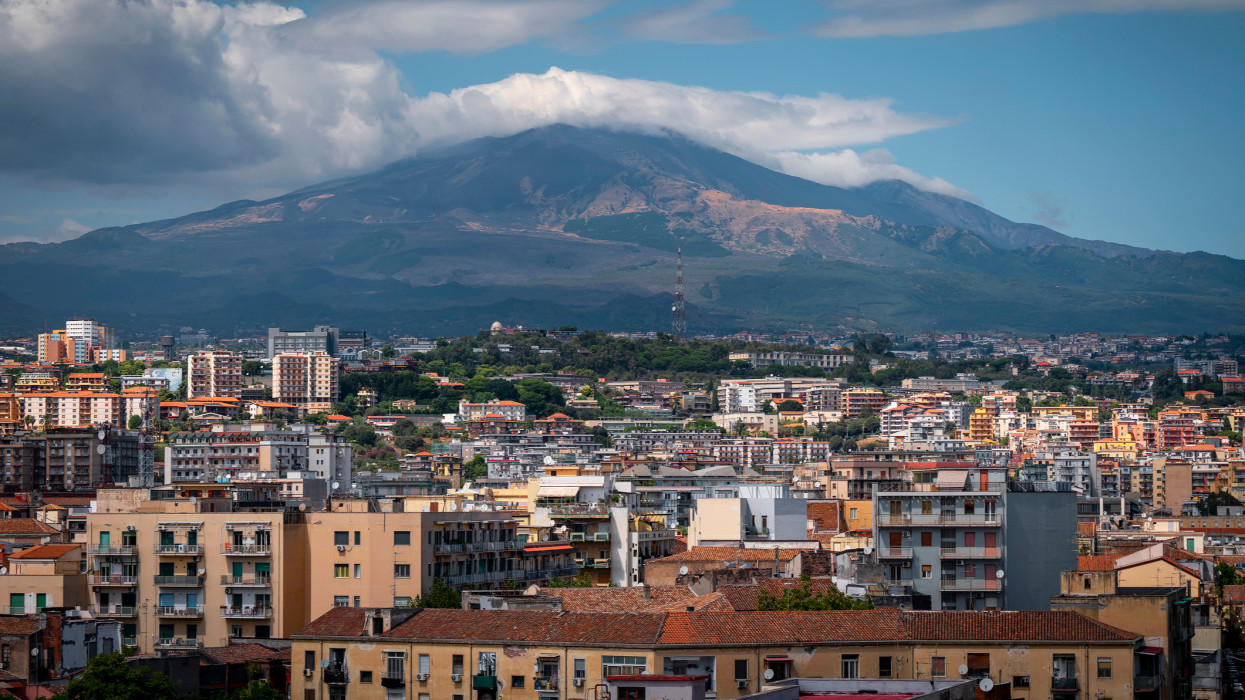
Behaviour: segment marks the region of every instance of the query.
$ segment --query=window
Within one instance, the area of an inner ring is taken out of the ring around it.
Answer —
[[[316,665],[316,658],[314,650],[307,650],[304,654],[304,669],[314,669]]]
[[[430,700],[430,695],[426,693],[420,693],[418,696],[418,700]]]
[[[857,508],[849,508],[849,519],[855,521],[858,517],[858,512]]]
[[[841,678],[850,679],[858,678],[858,666],[859,660],[856,654],[846,654],[841,656]]]
[[[966,665],[968,669],[968,675],[973,676],[986,676],[990,675],[990,659],[989,654],[983,653],[967,653]]]
[[[932,500],[921,500],[921,515],[932,515]]]
[[[373,683],[373,678],[372,671],[360,671],[360,683]]]
[[[410,578],[411,574],[411,568],[409,564],[394,564],[394,578]]]
[[[361,564],[357,563],[353,565],[354,578],[361,579]]]
[[[349,607],[349,596],[334,596],[333,605],[337,607]]]
[[[892,657],[888,656],[881,656],[879,659],[879,678],[890,678],[892,675]]]
[[[921,565],[921,579],[932,579],[932,565]]]
[[[346,688],[342,686],[330,686],[328,690],[328,700],[346,700]]]
[[[464,659],[463,655],[455,654],[452,658],[452,674],[459,675],[463,675]]]
[[[410,545],[411,539],[409,531],[394,531],[394,545],[399,546]]]
[[[586,659],[580,658],[573,660],[573,677],[576,678],[582,679],[586,678]]]
[[[360,596],[354,596],[353,599],[353,607],[357,608],[361,607],[361,600]]]
[[[349,531],[334,531],[334,544],[337,546],[349,546]]]
[[[965,578],[976,578],[976,565],[972,564],[965,564],[963,568]]]
[[[734,678],[737,680],[744,680],[748,679],[748,661],[745,659],[736,659],[734,663],[735,669],[735,673]]]
[[[1097,677],[1101,679],[1107,679],[1112,678],[1112,660],[1108,657],[1097,657]]]
[[[403,679],[405,676],[404,668],[405,656],[405,652],[386,652],[386,677],[393,679]]]
[[[430,656],[427,654],[419,654],[418,659],[418,674],[430,674]]]
[[[354,531],[354,546],[361,546],[361,531]]]
[[[619,675],[639,675],[645,673],[647,661],[644,657],[620,656],[602,656],[602,676]]]
[[[932,532],[925,531],[920,533],[920,542],[922,547],[928,547],[932,546]]]
[[[965,501],[963,507],[963,511],[965,515],[975,514],[975,501]]]
[[[1013,689],[1024,688],[1030,688],[1030,677],[1026,675],[1024,676],[1013,676],[1013,680],[1012,683]]]
[[[945,677],[946,673],[946,658],[942,656],[931,657],[930,668],[932,677]]]
[[[407,596],[395,596],[394,601],[394,607],[412,607],[412,601],[411,597]]]
[[[519,675],[511,675],[510,687],[511,689],[524,688],[525,676]]]
[[[646,696],[644,687],[620,687],[617,694],[618,700],[645,700]]]
[[[335,578],[349,578],[349,564],[334,564]]]

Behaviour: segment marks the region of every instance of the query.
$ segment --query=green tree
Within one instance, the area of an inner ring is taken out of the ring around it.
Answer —
[[[176,688],[164,674],[128,666],[120,653],[98,655],[90,660],[86,669],[71,681],[64,690],[51,696],[53,700],[176,700],[179,696]]]
[[[271,685],[268,682],[260,680],[253,680],[245,687],[235,690],[233,693],[226,696],[226,700],[283,700],[285,695],[279,692]]]
[[[1243,505],[1241,501],[1226,491],[1214,491],[1197,503],[1201,516],[1212,516],[1216,514],[1218,506],[1239,506]]]
[[[395,349],[389,344],[384,344],[380,351],[381,357],[387,359],[395,357],[397,353]]]
[[[550,580],[548,587],[553,588],[592,588],[593,584],[587,571],[582,571],[574,577],[567,578],[555,577]]]
[[[763,590],[758,593],[757,609],[763,611],[779,611],[800,610],[809,611],[838,610],[868,610],[874,607],[868,599],[860,600],[847,596],[831,585],[823,594],[814,594],[810,581],[805,580],[800,585],[788,588],[778,595],[771,594]]]
[[[487,477],[487,465],[484,459],[481,455],[475,455],[472,459],[463,464],[462,471],[463,481],[473,481]]]
[[[531,378],[521,380],[518,384],[518,401],[524,404],[531,413],[538,417],[545,417],[565,406],[565,398],[561,389],[547,382]]]
[[[776,411],[780,413],[785,412],[803,412],[803,406],[800,402],[793,400],[785,400],[776,407]]]
[[[447,584],[442,579],[436,578],[433,583],[428,596],[418,596],[415,602],[416,607],[427,608],[447,608],[458,609],[462,607],[461,593]]]
[[[134,430],[141,428],[143,423],[143,418],[139,415],[134,415],[129,418],[128,425],[129,429]]]

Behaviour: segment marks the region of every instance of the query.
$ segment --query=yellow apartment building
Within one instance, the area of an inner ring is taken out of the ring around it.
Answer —
[[[86,576],[82,571],[83,547],[76,544],[44,544],[23,549],[8,555],[7,566],[0,568],[0,596],[5,614],[21,614],[37,612],[49,607],[85,607],[90,603],[87,593]]]
[[[355,700],[414,698],[540,700],[590,696],[591,688],[610,676],[642,673],[707,676],[706,690],[719,698],[734,698],[759,691],[768,671],[771,680],[794,677],[930,679],[991,678],[998,685],[1008,684],[1012,698],[1131,698],[1136,660],[1143,643],[1139,636],[1070,612],[1013,612],[925,611],[572,613],[528,610],[335,609],[293,635],[291,696],[311,700],[349,697]]]

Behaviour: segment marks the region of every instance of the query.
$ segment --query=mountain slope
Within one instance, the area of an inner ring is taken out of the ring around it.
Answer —
[[[778,173],[684,139],[552,126],[503,138],[483,139],[397,162],[377,172],[315,185],[264,201],[238,201],[180,218],[94,232],[58,245],[15,244],[0,248],[0,291],[32,314],[92,314],[148,331],[160,325],[208,325],[223,331],[324,321],[362,325],[378,332],[467,332],[499,319],[530,325],[557,323],[652,329],[666,325],[675,251],[683,249],[694,330],[803,326],[1008,328],[1016,330],[1197,330],[1245,325],[1245,263],[1221,256],[1160,253],[1067,237],[1045,228],[1009,222],[971,203],[917,191],[902,183],[879,183],[859,190],[829,187]]]

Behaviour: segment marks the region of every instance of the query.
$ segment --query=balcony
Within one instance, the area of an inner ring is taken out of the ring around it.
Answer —
[[[633,532],[634,540],[638,542],[653,541],[659,540],[674,539],[678,534],[676,530],[654,530],[648,531]]]
[[[1136,675],[1133,682],[1134,690],[1138,692],[1150,692],[1158,690],[1161,684],[1161,680],[1159,676],[1155,675]]]
[[[220,576],[220,585],[231,587],[271,587],[271,576],[266,574],[256,574],[252,575],[237,576],[225,575]]]
[[[1059,692],[1075,692],[1078,688],[1077,679],[1073,676],[1066,677],[1052,677],[1051,684],[1052,691]]]
[[[137,614],[135,606],[115,605],[108,605],[106,606],[92,606],[90,609],[93,614],[98,617],[133,617]]]
[[[593,518],[609,516],[609,507],[601,504],[587,504],[578,503],[574,504],[553,504],[548,506],[550,518],[577,518],[588,517]]]
[[[194,649],[201,648],[203,644],[201,639],[171,638],[157,638],[154,643],[155,648],[160,649]]]
[[[197,588],[203,586],[204,580],[202,576],[192,575],[157,575],[153,577],[155,586],[182,587],[193,587]]]
[[[126,575],[116,574],[104,575],[94,574],[88,576],[88,584],[95,586],[111,586],[132,587],[137,585],[137,575]]]
[[[1001,549],[997,547],[943,547],[940,551],[940,558],[963,559],[996,559],[1001,557]]]
[[[195,544],[158,544],[154,546],[154,553],[159,556],[197,556],[202,554],[202,546]]]
[[[927,514],[902,514],[898,515],[885,514],[878,516],[878,523],[885,526],[902,526],[906,527],[919,526],[931,527],[936,526],[957,526],[966,527],[970,526],[985,527],[1002,525],[1001,518],[996,514],[949,514],[945,515]]]
[[[344,663],[330,663],[323,671],[323,683],[330,685],[343,685],[349,683],[349,673],[348,669]]]
[[[558,692],[558,677],[554,676],[547,677],[541,676],[535,676],[533,680],[533,687],[537,692],[542,694]]]
[[[396,673],[388,672],[380,678],[380,683],[382,687],[389,688],[400,688],[405,686],[405,679],[403,675]]]
[[[203,610],[202,606],[191,607],[181,606],[158,606],[155,610],[156,617],[181,618],[199,618],[203,617]]]
[[[996,591],[1001,590],[1001,581],[997,579],[955,578],[942,578],[939,583],[940,590],[947,591]]]
[[[879,547],[877,550],[878,557],[884,559],[890,558],[899,559],[910,559],[913,555],[913,549],[910,547]]]
[[[273,608],[265,606],[248,606],[240,607],[220,606],[220,618],[259,619],[266,619],[271,617]]]
[[[229,556],[271,556],[271,545],[267,543],[261,544],[240,544],[226,543],[221,545],[221,554]]]
[[[87,549],[88,555],[103,556],[123,556],[127,557],[136,556],[136,546],[89,545]]]
[[[440,554],[464,552],[509,551],[515,551],[523,549],[528,543],[518,540],[504,540],[502,541],[460,542],[445,542],[434,544],[433,549],[434,553]]]
[[[472,689],[477,690],[494,691],[497,687],[497,677],[494,675],[472,675]]]

